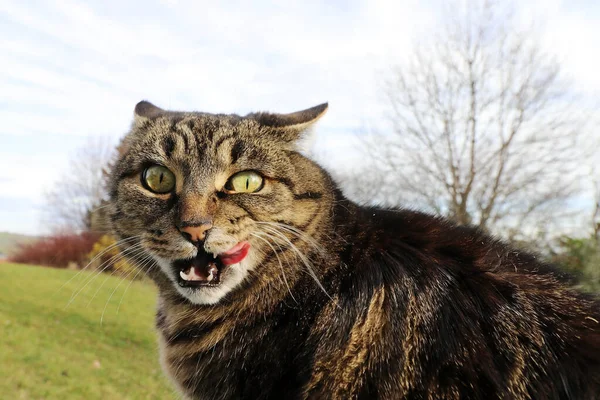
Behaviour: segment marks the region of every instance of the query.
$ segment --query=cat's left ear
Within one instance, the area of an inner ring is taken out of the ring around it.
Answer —
[[[279,137],[285,141],[294,141],[300,137],[300,135],[325,114],[328,108],[328,103],[324,103],[311,108],[296,112],[287,114],[265,113],[256,113],[246,116],[255,120],[262,126],[268,127],[274,130]]]

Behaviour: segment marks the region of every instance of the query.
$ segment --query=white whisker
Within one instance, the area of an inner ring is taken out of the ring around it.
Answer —
[[[111,299],[116,291],[120,286],[129,276],[135,272],[137,268],[133,268],[125,277],[124,276],[114,289],[111,293],[111,294],[107,300],[100,319],[100,325],[102,325],[104,316]]]
[[[85,284],[82,283],[83,286],[73,294],[68,302],[65,307],[66,308],[72,303],[83,290],[114,262],[118,261],[118,257],[125,257],[128,253],[142,250],[142,244],[138,243],[120,252],[104,262],[97,268],[99,268],[98,272],[89,277],[84,280]],[[104,266],[104,268],[101,267]]]
[[[264,228],[276,235],[294,251],[300,259],[305,266],[307,270],[310,275],[315,281],[321,290],[325,293],[327,297],[333,300],[324,287],[321,283],[313,269],[312,269],[310,260],[292,243],[290,239],[276,229],[272,227],[265,226]]]
[[[61,290],[70,282],[77,277],[82,273],[96,260],[107,252],[119,245],[141,237],[141,235],[137,235],[131,237],[120,240],[104,249],[91,260],[88,263],[85,267],[81,269],[73,276],[68,280],[55,292],[53,296],[57,294]]]
[[[87,307],[89,306],[105,283],[113,276],[114,276],[117,271],[115,268],[107,277],[106,277],[100,286],[99,286],[94,294],[86,306]],[[143,249],[138,248],[135,254],[130,254],[130,256],[135,257],[140,254],[143,253]],[[109,263],[103,270],[103,271],[110,267],[111,263]],[[121,259],[117,260],[115,260],[114,263],[121,261]],[[121,258],[124,258],[128,255],[125,255]]]
[[[283,279],[290,295],[295,302],[298,303],[294,296],[293,295],[291,289],[287,280],[286,274],[277,251],[275,249],[268,240],[260,236],[256,233],[251,233],[251,235],[265,242],[273,251],[277,259],[280,266],[283,277]]]
[[[118,314],[125,295],[133,282],[134,282],[136,278],[142,271],[146,272],[146,266],[150,266],[154,261],[151,255],[146,255],[148,256],[141,261],[140,260],[140,265],[135,266],[134,268],[138,268],[139,270],[136,274],[130,281],[125,290],[119,302],[116,312],[116,314]]]
[[[104,271],[112,265],[112,263],[119,261],[119,257],[124,258],[127,254],[127,253],[139,250],[142,247],[140,243],[138,243],[112,256],[97,267],[97,271],[84,279],[81,283],[83,286],[75,293],[69,298],[71,303],[80,291],[81,292],[89,283],[95,279]]]
[[[285,224],[273,222],[265,222],[257,221],[257,224],[261,225],[265,225],[274,229],[280,229],[285,231],[297,237],[313,247],[320,255],[324,255],[325,251],[321,245],[311,236],[293,226]]]

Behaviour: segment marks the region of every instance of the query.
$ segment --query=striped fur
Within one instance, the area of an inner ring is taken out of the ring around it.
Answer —
[[[325,110],[325,105],[288,115],[262,113],[245,116],[168,112],[144,102],[137,105],[135,124],[125,140],[121,157],[112,173],[110,214],[113,230],[121,239],[140,235],[141,239],[127,242],[129,247],[140,243],[155,262],[147,271],[160,289],[156,320],[163,368],[186,399],[594,399],[600,397],[600,307],[597,300],[571,289],[567,278],[529,253],[518,251],[473,228],[456,226],[444,219],[408,210],[386,210],[359,206],[345,199],[324,170],[294,150],[294,142]],[[202,246],[212,254],[247,239],[252,246],[247,260],[231,267],[223,277],[219,292],[189,294],[176,286],[167,263],[196,255],[196,251],[175,228],[182,217],[210,218],[213,223]],[[154,162],[173,170],[177,183],[174,193],[152,195],[140,185],[141,170]],[[263,192],[227,196],[220,190],[231,175],[242,170],[256,170],[268,179]]]

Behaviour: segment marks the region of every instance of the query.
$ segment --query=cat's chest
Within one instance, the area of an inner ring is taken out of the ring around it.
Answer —
[[[306,366],[310,357],[300,340],[301,332],[292,332],[291,326],[278,326],[272,323],[265,323],[251,326],[227,328],[220,325],[201,331],[191,329],[176,336],[159,331],[160,354],[162,367],[183,394],[193,399],[212,398],[228,399],[239,398],[271,398],[274,393],[297,393],[300,389],[303,379],[299,366]]]

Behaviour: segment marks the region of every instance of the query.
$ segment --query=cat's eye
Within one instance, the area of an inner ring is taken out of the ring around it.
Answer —
[[[175,176],[170,170],[163,166],[158,165],[154,165],[145,169],[142,175],[142,182],[145,187],[152,192],[160,194],[164,194],[173,190],[175,186]]]
[[[224,188],[227,193],[254,193],[260,191],[264,185],[264,180],[262,176],[256,172],[252,171],[244,171],[235,174],[229,178]]]

